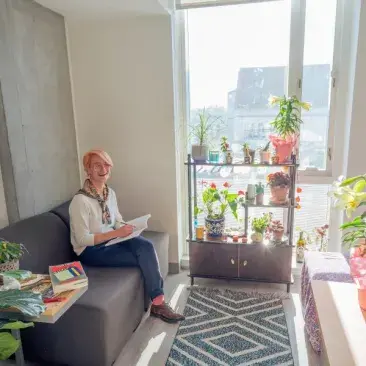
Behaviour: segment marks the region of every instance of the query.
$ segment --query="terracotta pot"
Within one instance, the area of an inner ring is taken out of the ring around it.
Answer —
[[[283,187],[277,186],[275,187],[271,187],[271,194],[272,196],[270,201],[276,204],[283,204],[287,202],[288,200],[289,187]]]
[[[276,149],[276,155],[280,156],[279,157],[279,163],[284,163],[288,162],[291,158],[292,151],[293,147],[293,143],[291,142],[283,142],[282,144],[277,146]]]
[[[271,153],[268,151],[260,151],[260,162],[263,164],[269,164],[271,156]]]
[[[284,229],[280,230],[282,231],[273,231],[273,240],[276,241],[282,241],[283,236],[284,232]]]
[[[366,310],[366,289],[358,288],[358,296],[359,304],[361,308],[361,309]]]

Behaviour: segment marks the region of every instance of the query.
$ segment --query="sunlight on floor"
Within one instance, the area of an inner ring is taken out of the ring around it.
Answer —
[[[183,290],[186,286],[185,284],[179,284],[177,287],[177,288],[173,294],[169,303],[172,308],[177,311],[179,311],[180,310],[176,308],[177,306],[178,301],[181,295]]]
[[[149,341],[146,347],[143,351],[136,365],[137,366],[144,366],[148,365],[150,360],[151,360],[152,356],[158,352],[167,334],[166,332],[163,332],[158,335],[149,340]]]

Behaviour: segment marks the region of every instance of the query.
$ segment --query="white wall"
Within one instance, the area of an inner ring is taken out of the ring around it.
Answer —
[[[87,20],[82,21],[67,19],[69,54],[71,68],[78,147],[81,155],[90,148],[98,147],[110,152],[115,164],[110,184],[116,191],[121,211],[125,218],[132,218],[147,213],[153,214],[149,225],[153,230],[164,231],[170,233],[170,245],[169,258],[171,263],[179,263],[177,231],[177,191],[174,137],[174,120],[171,25],[169,15],[159,15],[105,21]]]

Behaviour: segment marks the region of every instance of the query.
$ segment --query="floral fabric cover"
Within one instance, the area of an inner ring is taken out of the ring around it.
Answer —
[[[342,253],[324,252],[314,252],[305,252],[305,258],[301,276],[301,297],[302,309],[305,322],[305,328],[314,351],[321,352],[321,334],[319,326],[318,317],[311,287],[311,280],[319,280],[352,283],[353,281],[350,272],[350,268],[345,257]]]

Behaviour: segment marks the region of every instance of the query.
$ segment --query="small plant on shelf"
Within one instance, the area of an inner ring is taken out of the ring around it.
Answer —
[[[227,164],[231,164],[233,160],[232,152],[230,149],[230,145],[229,145],[227,137],[223,136],[222,138],[221,136],[221,142],[220,146],[221,150],[224,155],[225,163]]]
[[[288,201],[288,195],[290,184],[291,184],[290,177],[287,173],[281,172],[272,173],[267,176],[267,182],[270,187],[271,191],[271,203],[276,204],[286,204]]]
[[[271,214],[267,213],[266,213],[262,215],[263,216],[253,218],[251,222],[252,229],[254,232],[251,236],[252,241],[256,243],[262,243],[263,241],[263,235],[268,228],[271,220]]]
[[[248,164],[253,163],[254,163],[255,155],[255,150],[250,148],[250,147],[249,143],[245,142],[242,146],[243,151],[244,155],[244,163]]]
[[[268,142],[264,147],[260,149],[260,160],[261,164],[269,164],[270,162],[271,154],[269,150],[271,142],[269,140]]]
[[[272,233],[274,242],[275,241],[282,241],[283,236],[284,232],[284,227],[280,220],[272,220],[269,226],[269,231]]]
[[[208,236],[213,237],[222,237],[225,227],[225,214],[230,211],[237,220],[238,218],[237,210],[239,201],[242,197],[243,193],[241,190],[237,193],[230,193],[228,189],[232,186],[227,182],[225,182],[222,189],[218,189],[215,183],[208,184],[209,183],[204,182],[205,187],[202,193],[202,207],[195,207],[195,216],[201,213],[205,213],[205,224]]]
[[[270,136],[270,139],[276,150],[276,155],[278,155],[280,163],[283,163],[289,161],[293,149],[296,145],[300,131],[300,127],[303,122],[300,117],[300,110],[303,109],[309,111],[312,106],[308,103],[300,101],[296,96],[286,97],[287,96],[281,97],[271,96],[268,103],[272,106],[279,105],[279,112],[271,124],[274,128],[278,136]]]
[[[264,187],[262,183],[260,181],[259,183],[255,185],[256,189],[256,204],[259,205],[263,205],[264,191]]]

